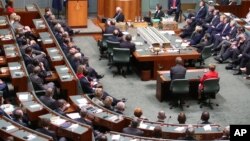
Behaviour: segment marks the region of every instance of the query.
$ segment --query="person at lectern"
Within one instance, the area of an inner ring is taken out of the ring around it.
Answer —
[[[161,4],[157,4],[156,7],[156,11],[154,15],[154,19],[162,19],[160,18],[165,16],[165,15],[163,11],[162,10],[162,5]]]
[[[179,18],[179,14],[181,9],[181,0],[168,0],[168,15],[173,15],[171,14],[175,13],[175,21],[177,22]]]
[[[113,18],[117,21],[115,22],[124,22],[125,17],[123,13],[122,14],[122,10],[121,7],[116,7],[116,12]]]

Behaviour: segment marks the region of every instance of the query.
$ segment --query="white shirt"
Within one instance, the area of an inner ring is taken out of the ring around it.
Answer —
[[[248,22],[250,22],[250,12],[248,12],[247,16],[246,14],[246,19],[244,19]]]

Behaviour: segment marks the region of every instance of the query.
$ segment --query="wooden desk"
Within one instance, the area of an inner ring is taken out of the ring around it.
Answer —
[[[185,131],[188,125],[178,124],[169,124],[153,122],[148,121],[144,121],[144,122],[140,124],[138,128],[144,131],[144,136],[148,137],[152,137],[153,135],[153,130],[155,126],[161,126],[162,128],[162,137],[165,139],[177,139],[181,137],[185,137]],[[222,136],[222,132],[219,125],[210,125],[210,129],[212,130],[207,130],[204,126],[206,125],[201,125],[197,124],[199,125],[193,125],[193,126],[195,129],[195,133],[194,138],[195,136],[196,140],[212,140],[220,138]],[[182,130],[178,130],[178,128],[180,129]]]
[[[42,32],[47,32],[48,30],[47,26],[46,26],[44,21],[42,20],[44,19],[33,19],[33,25],[37,33]]]
[[[23,141],[27,140],[36,141],[53,141],[52,137],[49,136],[41,133],[39,133],[33,130],[26,127],[24,127],[14,122],[14,121],[3,116],[4,117],[0,117],[0,134],[2,138],[6,138],[10,136],[14,137],[14,140],[17,141]]]
[[[70,96],[70,100],[72,105],[75,106],[76,109],[80,109],[82,107],[86,108],[91,115],[95,117],[94,121],[94,125],[95,124],[99,126],[105,127],[113,131],[116,131],[121,132],[123,128],[129,125],[130,123],[130,121],[122,117],[121,117],[116,113],[111,112],[104,108],[96,105],[86,96],[82,95],[77,95],[75,96]]]
[[[15,43],[14,36],[12,30],[10,28],[6,28],[4,29],[0,29],[0,43],[3,44],[11,44]]]
[[[46,51],[49,57],[50,63],[51,63],[53,67],[60,65],[64,65],[65,63],[63,56],[59,49],[55,47],[51,47],[53,48],[46,48]]]
[[[42,42],[42,46],[44,50],[47,48],[56,46],[52,36],[51,33],[47,32],[40,32],[39,35],[40,39],[41,37]]]
[[[8,21],[6,16],[0,16],[0,29],[3,29],[8,28]]]
[[[5,66],[7,64],[7,60],[6,60],[5,56],[0,56],[0,66]]]
[[[67,137],[73,140],[74,141],[92,141],[92,132],[91,128],[87,126],[83,126],[79,124],[75,123],[77,122],[72,122],[62,117],[60,117],[56,115],[51,114],[47,114],[45,115],[39,116],[40,119],[45,118],[46,118],[50,119],[52,128],[57,134],[57,135]]]
[[[11,81],[15,88],[16,88],[16,92],[18,92],[27,91],[28,89],[28,80],[27,75],[24,69],[25,66],[24,66],[23,62],[12,62],[8,63],[8,66],[10,71],[11,77]]]
[[[59,78],[60,85],[62,89],[67,91],[67,95],[68,97],[72,95],[76,95],[77,93],[77,84],[76,79],[73,74],[73,73],[68,66],[64,65],[59,65],[61,66],[55,66],[56,71],[58,76],[59,76],[60,80]]]
[[[6,58],[7,62],[15,62],[20,60],[21,58],[21,54],[19,53],[19,49],[17,45],[18,44],[6,44],[4,45],[3,46],[4,51]]]
[[[45,78],[46,82],[51,82],[56,81],[60,78],[59,77],[56,72],[52,71],[52,75]]]
[[[156,93],[156,97],[161,103],[163,100],[167,100],[165,99],[170,96],[170,92],[171,93],[169,89],[170,89],[170,85],[171,81],[170,76],[170,71],[158,71],[157,74],[157,80],[156,84],[157,86]],[[198,91],[199,77],[200,75],[201,77],[204,73],[204,70],[202,69],[199,69],[195,70],[187,70],[186,75],[186,80],[187,78],[190,82],[190,88],[193,88],[191,89],[190,90],[190,94],[195,95],[196,95]]]
[[[28,116],[30,121],[37,121],[39,116],[44,114],[48,113],[46,109],[44,109],[44,108],[41,104],[36,101],[29,101],[25,102],[22,102],[21,104],[26,110],[26,112]]]
[[[0,76],[1,80],[3,78],[10,78],[10,72],[8,67],[4,67],[0,68]]]
[[[139,36],[137,34],[135,29],[131,29],[133,30],[129,30],[129,33],[136,39],[131,42],[139,42],[143,44],[139,45],[136,45],[136,50],[133,54],[135,66],[140,75],[141,73],[142,75],[142,71],[149,70],[151,73],[150,78],[155,80],[157,77],[157,71],[170,70],[171,67],[175,65],[175,61],[176,57],[182,57],[183,60],[187,60],[192,59],[197,60],[200,56],[200,54],[194,49],[190,47],[185,48],[187,49],[182,49],[172,50],[171,48],[167,48],[163,49],[162,50],[159,54],[153,53],[151,49],[149,49],[150,45],[149,45]],[[181,38],[175,35],[171,36],[171,38],[167,37],[167,35],[163,35],[165,36],[169,39],[171,46],[176,45],[175,41]]]

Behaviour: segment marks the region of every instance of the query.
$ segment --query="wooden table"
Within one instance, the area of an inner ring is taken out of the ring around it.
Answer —
[[[156,98],[161,102],[167,98],[171,94],[170,89],[169,91],[171,81],[170,76],[170,71],[158,71],[157,74],[157,79],[156,86],[157,84],[156,94]],[[190,82],[190,88],[193,88],[191,89],[190,90],[190,94],[194,95],[196,96],[198,91],[199,77],[203,75],[204,73],[204,69],[198,69],[194,70],[187,70],[186,75],[186,80],[187,78]]]
[[[184,49],[179,48],[174,50],[170,49],[172,48],[168,48],[162,49],[159,53],[159,54],[152,52],[153,51],[149,49],[150,44],[149,46],[141,37],[137,35],[135,29],[131,30],[129,30],[129,33],[133,36],[134,40],[131,42],[139,42],[143,44],[137,45],[136,46],[136,50],[133,54],[134,61],[135,67],[141,76],[142,78],[143,76],[142,72],[146,70],[151,72],[150,77],[150,78],[155,80],[157,77],[157,71],[170,70],[171,67],[175,65],[175,61],[176,57],[182,57],[183,61],[191,59],[195,60],[199,58],[200,54],[194,49],[192,47],[188,47]],[[175,35],[170,36],[164,35],[165,36],[170,40],[171,46],[175,45],[176,40],[179,39],[180,41],[180,37]]]

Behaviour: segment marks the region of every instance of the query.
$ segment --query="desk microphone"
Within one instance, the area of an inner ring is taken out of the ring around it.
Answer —
[[[171,116],[169,116],[166,122],[167,126],[168,126],[169,121],[171,118]]]

